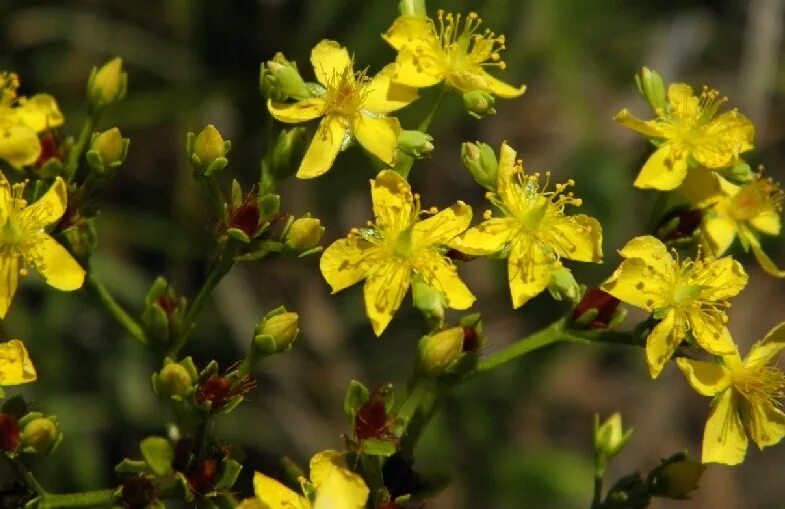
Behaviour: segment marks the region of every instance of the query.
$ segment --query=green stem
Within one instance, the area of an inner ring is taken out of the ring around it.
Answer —
[[[200,179],[203,183],[209,195],[215,212],[219,220],[223,220],[225,212],[224,205],[225,207],[225,199],[216,180],[213,176],[206,176]]]
[[[68,180],[72,180],[76,172],[80,158],[92,136],[93,131],[100,115],[98,112],[89,112],[86,118],[76,142],[69,153],[64,168],[64,173]]]
[[[480,361],[477,367],[471,375],[479,374],[491,371],[504,364],[512,360],[525,355],[533,351],[567,338],[564,333],[565,329],[566,319],[562,318],[551,324],[545,328],[519,340],[512,344],[486,357]]]
[[[16,474],[18,478],[26,484],[28,488],[34,491],[39,496],[43,496],[47,493],[37,480],[27,469],[19,459],[15,457],[12,458],[5,454],[3,456],[10,467]]]
[[[591,509],[602,509],[602,496],[603,480],[603,476],[597,472],[595,473],[594,482],[593,498],[592,500]]]
[[[420,123],[416,129],[426,134],[447,91],[447,86],[443,85],[439,90],[438,94],[433,103],[430,110]],[[395,171],[397,172],[405,178],[407,178],[415,160],[413,157],[399,151],[398,155],[398,159],[395,166]]]
[[[89,507],[96,508],[113,507],[115,500],[114,490],[110,489],[104,490],[81,492],[66,494],[47,494],[41,498],[38,504],[38,509],[70,508]]]
[[[422,432],[434,413],[441,395],[441,388],[435,379],[428,377],[417,377],[411,382],[408,396],[396,414],[396,424],[403,430],[400,441],[401,449],[406,453],[411,454]]]
[[[87,279],[87,283],[99,300],[114,318],[116,322],[120,325],[133,337],[145,346],[149,346],[149,339],[140,324],[118,303],[100,280],[98,280],[94,274],[90,274]]]

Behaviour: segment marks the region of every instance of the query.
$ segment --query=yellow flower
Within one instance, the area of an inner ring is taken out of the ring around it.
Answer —
[[[610,278],[600,288],[622,301],[650,312],[660,320],[647,337],[646,352],[647,361],[652,378],[657,377],[680,343],[689,333],[702,348],[715,355],[728,355],[736,349],[726,327],[727,317],[723,309],[729,306],[728,299],[738,294],[747,283],[747,276],[741,264],[729,256],[717,259],[709,258],[686,259],[682,261],[675,259],[661,241],[651,236],[644,236],[631,239],[619,252],[625,259]]]
[[[17,385],[32,382],[37,379],[37,374],[24,345],[19,339],[13,339],[7,342],[0,343],[0,386]]]
[[[514,87],[497,79],[484,70],[488,67],[506,68],[500,57],[500,52],[505,49],[505,36],[497,36],[489,30],[479,31],[481,20],[476,13],[469,13],[461,23],[461,16],[439,10],[437,14],[438,25],[430,18],[414,16],[400,16],[383,37],[398,53],[393,81],[406,85],[419,88],[432,86],[442,81],[461,92],[483,91],[504,98],[514,98],[524,94],[526,86]]]
[[[17,287],[18,276],[26,274],[28,265],[33,266],[44,278],[49,285],[64,291],[76,290],[82,286],[85,274],[83,269],[67,250],[46,233],[44,228],[60,220],[66,209],[67,192],[65,183],[59,176],[44,195],[37,201],[29,206],[23,197],[25,183],[11,185],[0,173],[0,319],[5,316]]]
[[[687,199],[698,207],[705,208],[701,226],[703,243],[713,255],[720,256],[728,250],[737,236],[746,252],[751,249],[762,269],[772,276],[785,278],[785,271],[779,269],[763,250],[760,243],[759,234],[777,236],[781,229],[780,215],[782,199],[785,195],[779,185],[770,178],[764,178],[759,175],[753,181],[740,186],[732,183],[714,173],[704,169],[696,169],[691,172],[679,190]]]
[[[41,146],[38,134],[48,129],[60,126],[64,119],[54,98],[45,94],[37,94],[30,98],[18,97],[16,93],[19,83],[17,75],[13,73],[0,72],[0,158],[17,167],[34,164],[41,153]]]
[[[363,72],[355,73],[347,50],[334,41],[323,40],[312,50],[311,61],[318,81],[324,88],[323,94],[293,103],[279,103],[268,100],[268,108],[273,117],[284,123],[299,123],[322,117],[314,137],[301,163],[297,173],[298,178],[314,178],[328,171],[337,155],[353,137],[369,152],[391,167],[395,161],[398,139],[401,129],[397,119],[384,115],[406,106],[417,98],[416,90],[391,83],[389,67],[370,80]]]
[[[567,205],[580,205],[582,201],[563,191],[575,183],[556,184],[553,190],[548,190],[548,181],[540,188],[540,174],[525,175],[521,161],[516,161],[516,152],[504,142],[500,151],[496,193],[488,193],[489,200],[502,212],[503,217],[490,217],[490,212],[486,213],[486,221],[468,231],[450,245],[470,255],[489,255],[509,246],[508,269],[508,279],[514,307],[518,308],[546,288],[553,272],[561,267],[560,258],[589,262],[599,262],[602,258],[602,228],[597,220],[587,215],[566,216],[563,209]]]
[[[254,475],[254,484],[255,498],[245,500],[238,507],[242,509],[360,509],[364,508],[369,494],[369,490],[361,477],[348,469],[340,452],[333,450],[329,450],[316,454],[310,461],[310,482],[301,478],[300,482],[314,491],[313,500],[299,494],[277,481],[258,472]]]
[[[421,220],[419,196],[412,194],[409,184],[397,173],[391,170],[384,170],[370,183],[375,222],[367,227],[353,229],[347,237],[336,241],[326,249],[321,258],[320,267],[324,277],[335,293],[365,279],[364,294],[366,312],[377,336],[381,335],[400,305],[414,275],[421,276],[425,283],[442,293],[448,306],[454,309],[468,309],[476,299],[459,278],[455,266],[440,252],[440,247],[447,244],[468,227],[472,216],[471,207],[460,201],[437,213],[435,208],[428,211],[434,216]]]
[[[655,119],[644,121],[634,117],[626,107],[616,115],[615,120],[621,124],[646,136],[657,142],[657,148],[644,165],[634,183],[635,187],[671,190],[679,186],[687,175],[689,167],[700,165],[712,169],[726,167],[737,161],[739,154],[753,148],[754,130],[752,123],[735,109],[715,116],[720,106],[728,98],[719,98],[719,93],[715,90],[704,88],[699,97],[695,96],[691,87],[685,84],[670,84],[668,91],[668,100],[664,111],[658,107]]]
[[[743,361],[735,348],[729,355],[724,355],[716,363],[682,358],[677,359],[678,366],[694,389],[702,395],[713,397],[711,412],[704,431],[702,459],[703,463],[721,463],[731,465],[741,463],[745,455],[748,443],[745,428],[760,449],[778,443],[785,435],[785,415],[782,411],[782,400],[785,389],[785,373],[770,364],[785,346],[785,322],[770,331],[763,340],[755,344]]]

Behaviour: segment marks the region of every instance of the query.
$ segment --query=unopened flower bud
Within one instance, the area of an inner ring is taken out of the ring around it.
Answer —
[[[419,364],[423,371],[429,374],[437,374],[443,371],[448,365],[459,357],[463,353],[464,335],[464,327],[452,327],[438,332],[432,335],[423,336],[420,341],[418,347]]]
[[[423,158],[430,155],[434,148],[433,142],[433,137],[427,134],[417,130],[403,130],[398,137],[398,150],[417,159]]]
[[[110,104],[123,99],[126,93],[127,85],[127,75],[123,70],[123,63],[121,58],[116,57],[97,69],[94,68],[88,81],[88,97],[93,108],[100,109]]]
[[[655,112],[664,112],[667,104],[666,97],[666,92],[663,80],[658,73],[647,68],[643,67],[635,77],[636,83],[639,90],[650,104]]]
[[[281,179],[294,174],[304,154],[309,142],[305,128],[301,127],[284,128],[278,136],[274,145],[270,158],[271,168],[272,172],[276,179]]]
[[[155,384],[157,390],[163,397],[184,397],[193,386],[194,382],[194,378],[187,368],[180,363],[170,362],[164,366],[158,374],[158,378]]]
[[[580,286],[575,279],[571,271],[565,267],[561,266],[551,271],[551,278],[547,288],[555,300],[568,300],[576,303],[580,299],[582,291]]]
[[[606,292],[596,287],[587,290],[580,301],[575,307],[572,314],[573,325],[581,328],[596,329],[606,329],[619,324],[623,317],[618,308],[620,300]]]
[[[122,491],[121,498],[125,508],[132,509],[146,509],[151,507],[156,498],[155,486],[151,480],[142,475],[136,475],[126,480],[122,485]]]
[[[475,90],[464,93],[462,97],[465,109],[472,116],[478,119],[497,113],[494,107],[495,103],[495,97],[491,94],[483,90]]]
[[[497,182],[498,166],[498,162],[493,148],[484,143],[476,143],[464,142],[461,147],[461,157],[464,164],[477,182],[484,187],[488,189],[495,189]]]
[[[20,444],[21,438],[21,434],[19,425],[15,417],[7,413],[0,413],[0,452],[13,452],[17,450]]]
[[[283,307],[270,313],[264,320],[257,325],[256,332],[253,344],[255,349],[263,356],[288,350],[291,346],[299,333],[299,315],[295,312],[287,312]]]
[[[621,415],[617,412],[602,423],[599,422],[599,417],[595,415],[595,422],[594,439],[595,449],[602,459],[602,464],[606,465],[608,461],[618,454],[628,442],[632,434],[632,428],[624,429],[623,427]]]
[[[260,85],[263,95],[267,98],[276,101],[283,101],[289,98],[300,100],[307,98],[311,96],[310,92],[299,72],[295,63],[287,60],[283,54],[279,52],[274,55],[273,59],[262,66],[260,78]]]
[[[86,155],[87,160],[91,167],[99,173],[104,174],[120,166],[125,160],[130,141],[122,137],[120,130],[115,127],[94,136],[90,149]]]
[[[39,454],[48,454],[60,440],[61,434],[56,420],[52,417],[37,416],[24,423],[21,439],[22,450],[25,452]]]
[[[699,462],[689,459],[685,453],[677,453],[666,460],[650,474],[649,479],[652,493],[656,495],[674,499],[686,499],[692,491],[696,490],[699,481],[705,469],[704,465]]]
[[[209,176],[223,169],[228,163],[226,156],[231,147],[231,142],[224,139],[219,131],[211,124],[207,126],[196,136],[190,132],[188,136],[188,150],[192,165],[199,174]]]
[[[302,217],[295,220],[291,225],[286,235],[286,243],[289,248],[298,251],[306,251],[318,246],[325,229],[318,218],[308,217]]]

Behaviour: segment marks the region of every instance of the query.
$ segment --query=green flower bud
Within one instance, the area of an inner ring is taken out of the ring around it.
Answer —
[[[291,225],[286,235],[286,243],[289,248],[296,251],[306,251],[319,245],[321,239],[325,229],[318,218],[308,217],[303,217],[295,220]]]
[[[423,158],[430,155],[434,148],[433,142],[433,137],[427,134],[417,130],[402,130],[398,139],[398,149],[402,152],[417,159]]]
[[[279,52],[274,55],[273,59],[262,65],[260,71],[260,89],[263,97],[275,101],[281,102],[290,98],[301,100],[312,96],[311,90],[302,78],[295,63],[287,60],[283,54]]]
[[[299,315],[295,312],[288,312],[282,307],[269,313],[257,326],[252,348],[259,354],[256,356],[264,356],[285,351],[291,347],[299,332]]]
[[[183,398],[192,387],[194,383],[194,378],[187,368],[179,363],[171,362],[164,366],[158,374],[156,388],[159,394],[165,397],[178,397]]]
[[[116,57],[99,68],[94,68],[88,81],[88,97],[93,108],[99,109],[124,98],[127,88],[127,75],[123,70],[123,63],[121,58]]]
[[[619,453],[628,442],[633,432],[632,428],[624,429],[623,427],[621,415],[617,412],[602,423],[599,422],[599,416],[595,415],[594,436],[595,449],[601,458],[600,465],[604,469],[608,462]]]
[[[418,349],[419,363],[422,370],[428,374],[437,374],[442,372],[447,366],[458,358],[463,353],[464,331],[464,327],[452,327],[438,332],[433,335],[423,336],[418,345]]]
[[[551,279],[548,285],[548,289],[554,299],[561,301],[565,299],[575,303],[579,302],[583,293],[581,287],[575,279],[571,271],[565,267],[561,266],[551,271]]]
[[[294,174],[304,154],[310,140],[306,137],[306,129],[302,127],[285,128],[279,134],[272,151],[270,158],[271,170],[275,178],[280,179]]]
[[[49,454],[62,437],[56,420],[52,417],[47,417],[39,416],[31,419],[24,424],[21,436],[21,445],[24,452],[39,454]]]
[[[495,101],[495,97],[488,92],[481,90],[474,90],[469,92],[464,93],[462,97],[465,109],[472,116],[478,119],[495,114],[496,110],[494,109]]]
[[[464,142],[461,147],[461,157],[464,164],[477,182],[484,187],[492,190],[496,188],[498,169],[498,162],[493,148],[484,143],[476,143]]]
[[[187,143],[187,148],[192,165],[197,172],[202,175],[209,176],[223,169],[228,163],[226,156],[231,147],[231,142],[224,139],[219,131],[211,124],[203,129],[196,137],[193,133],[189,133]]]
[[[90,166],[98,173],[105,174],[121,165],[125,160],[130,142],[130,140],[123,138],[119,129],[115,127],[94,136],[90,149],[86,154],[86,158]]]
[[[651,105],[655,112],[664,112],[667,106],[666,92],[663,80],[658,73],[647,68],[643,67],[639,73],[635,77],[636,83],[640,91]]]

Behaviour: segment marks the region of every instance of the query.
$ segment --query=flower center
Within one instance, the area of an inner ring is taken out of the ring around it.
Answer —
[[[355,115],[360,110],[368,92],[367,87],[369,80],[366,76],[365,71],[360,71],[355,76],[350,65],[340,74],[335,74],[327,85],[327,110],[332,113],[349,116]]]
[[[441,9],[437,13],[437,23],[434,27],[438,35],[438,39],[444,54],[444,65],[452,71],[459,71],[464,70],[468,67],[483,66],[494,66],[504,69],[505,65],[500,56],[500,52],[505,49],[505,38],[503,34],[498,36],[488,29],[481,33],[477,33],[482,21],[476,13],[471,12],[463,18],[463,25],[461,14],[446,13]]]
[[[25,236],[25,232],[22,226],[16,218],[11,217],[6,220],[6,222],[0,230],[0,243],[3,247],[7,246],[13,248],[18,246],[23,240]]]
[[[784,194],[781,188],[770,179],[764,179],[743,186],[730,200],[730,204],[729,211],[733,218],[739,221],[748,221],[767,209],[780,210]]]
[[[762,368],[742,368],[734,373],[733,378],[734,387],[741,394],[752,404],[763,404],[773,406],[779,409],[782,405],[782,400],[785,395],[785,373],[778,368],[771,366],[767,366]]]
[[[673,292],[672,299],[673,304],[677,306],[682,306],[690,304],[695,301],[705,287],[698,285],[686,285],[682,284],[676,286]]]

